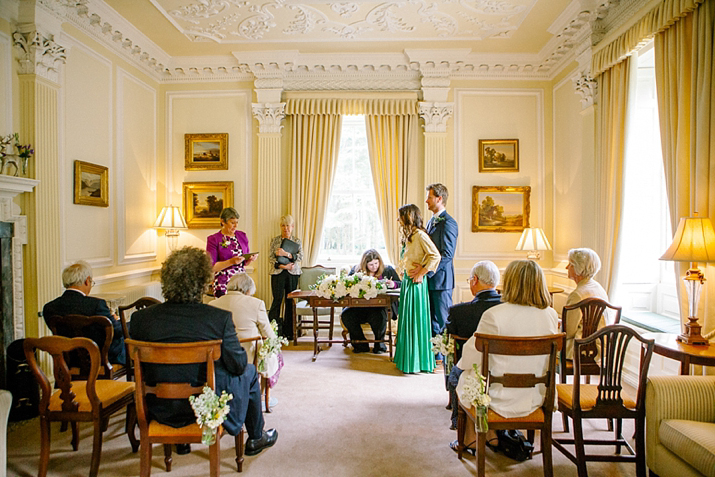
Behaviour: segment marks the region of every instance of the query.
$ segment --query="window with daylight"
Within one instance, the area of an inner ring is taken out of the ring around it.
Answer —
[[[385,261],[387,256],[382,228],[376,204],[374,185],[370,166],[365,121],[365,117],[360,115],[343,117],[339,155],[331,193],[324,223],[318,263],[339,267],[345,265],[351,266],[358,263],[364,251],[370,248],[377,249]]]
[[[623,306],[623,316],[645,323],[657,321],[662,318],[652,315],[656,314],[678,319],[679,315],[673,262],[658,260],[672,241],[672,235],[666,191],[660,136],[654,65],[654,51],[652,42],[633,55],[636,84],[631,86],[627,130],[624,172],[624,204],[616,297],[611,297],[614,302]]]

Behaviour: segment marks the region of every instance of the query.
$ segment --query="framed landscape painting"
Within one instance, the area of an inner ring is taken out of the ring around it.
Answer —
[[[220,214],[224,207],[233,207],[233,197],[234,193],[232,181],[216,181],[212,182],[187,182],[183,183],[183,193],[184,215],[189,228],[216,228],[220,227]]]
[[[74,203],[76,204],[103,207],[108,207],[109,203],[109,193],[108,168],[106,167],[82,161],[75,160],[74,165]]]
[[[474,186],[472,204],[472,232],[520,232],[529,227],[530,203],[530,186]]]
[[[519,144],[518,139],[504,139],[502,140],[479,140],[479,172],[519,172]]]
[[[228,170],[228,133],[215,133],[213,134],[185,134],[185,170]]]

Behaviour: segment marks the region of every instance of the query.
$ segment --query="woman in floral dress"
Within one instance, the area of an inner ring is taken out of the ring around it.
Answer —
[[[214,280],[213,285],[214,298],[218,298],[226,294],[226,286],[231,277],[236,273],[245,271],[245,266],[257,258],[257,254],[245,259],[243,255],[250,253],[248,238],[244,232],[237,230],[238,221],[240,217],[237,211],[233,207],[223,208],[220,216],[221,228],[217,233],[208,236],[206,249],[213,263]]]

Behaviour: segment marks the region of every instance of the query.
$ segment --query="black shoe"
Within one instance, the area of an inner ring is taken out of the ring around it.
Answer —
[[[365,353],[370,351],[370,349],[368,345],[353,345],[353,353],[359,354],[360,353]]]
[[[455,440],[449,443],[450,448],[456,452],[460,451],[459,450],[459,447],[458,440]],[[476,456],[476,450],[468,447],[463,448],[463,452],[471,454],[471,455]]]
[[[387,350],[385,346],[386,345],[374,345],[373,349],[373,353],[376,354],[382,354],[386,352]]]
[[[185,443],[187,444],[176,444],[175,446],[175,450],[178,455],[185,455],[190,453],[191,451],[191,447],[189,443]]]
[[[262,436],[256,439],[248,439],[246,443],[245,450],[245,455],[249,456],[253,456],[258,454],[264,449],[273,446],[277,440],[278,434],[275,429],[270,429],[267,431],[263,431]]]
[[[452,421],[450,426],[450,430],[457,430],[457,423],[454,421]]]

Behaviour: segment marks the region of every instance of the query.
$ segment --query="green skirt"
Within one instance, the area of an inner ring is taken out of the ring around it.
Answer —
[[[397,342],[394,361],[398,369],[405,373],[432,372],[435,366],[435,359],[431,349],[431,333],[429,299],[428,287],[426,278],[419,284],[414,283],[405,273],[401,284],[399,308],[399,321],[397,337]]]

